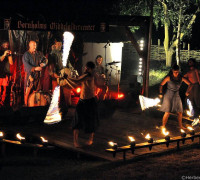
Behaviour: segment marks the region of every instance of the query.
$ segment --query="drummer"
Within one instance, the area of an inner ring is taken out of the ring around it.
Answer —
[[[97,87],[101,89],[101,91],[97,94],[97,98],[100,100],[105,100],[105,97],[107,90],[106,77],[104,68],[102,64],[103,62],[103,57],[100,55],[98,55],[95,59],[95,66],[96,64],[95,71],[95,75],[97,83]]]

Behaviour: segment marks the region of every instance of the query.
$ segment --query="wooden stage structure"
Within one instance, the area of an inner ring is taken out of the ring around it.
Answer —
[[[12,118],[14,119],[9,119],[9,123],[7,123],[5,117],[3,119],[1,113],[0,118],[0,131],[7,131],[16,133],[29,134],[36,136],[42,136],[48,139],[49,143],[54,146],[60,147],[72,151],[77,152],[78,156],[82,154],[110,161],[118,161],[123,160],[123,155],[118,154],[114,158],[111,153],[106,152],[106,149],[110,148],[108,144],[109,141],[117,142],[118,146],[125,146],[130,144],[127,136],[133,136],[138,144],[147,142],[145,136],[148,132],[154,140],[157,141],[164,138],[164,135],[162,135],[160,127],[162,123],[162,113],[158,111],[153,110],[149,110],[142,112],[139,107],[131,108],[121,108],[110,103],[103,103],[99,105],[100,119],[100,124],[99,128],[95,134],[94,144],[90,146],[84,145],[88,137],[84,132],[80,131],[80,144],[83,146],[80,148],[75,148],[73,145],[73,140],[71,124],[72,119],[74,115],[75,107],[70,108],[66,117],[60,123],[51,125],[47,125],[42,122],[38,122],[37,119],[29,118],[25,117],[23,121],[21,120],[18,124],[19,119],[16,120],[13,115]],[[150,151],[148,147],[146,148],[136,150],[134,154],[131,153],[131,151],[126,153],[126,159],[132,159],[137,156],[140,156],[148,154],[153,154],[158,152],[162,152],[167,150],[176,148],[176,143],[170,143],[168,149],[164,143],[159,146],[154,146]],[[168,121],[167,125],[167,129],[170,133],[170,137],[180,136],[180,131],[178,127],[178,121],[172,115]],[[186,144],[197,143],[200,141],[194,139],[194,142],[186,140],[184,146],[188,146]],[[191,125],[191,121],[183,120],[184,126]],[[196,128],[194,131],[199,132],[199,128]],[[39,115],[34,116],[39,118]],[[23,118],[23,115],[19,117]],[[182,146],[180,143],[180,148]],[[7,115],[11,113],[7,113]]]

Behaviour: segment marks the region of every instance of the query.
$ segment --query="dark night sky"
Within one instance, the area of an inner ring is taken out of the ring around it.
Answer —
[[[91,17],[95,18],[96,17],[100,18],[109,13],[109,14],[113,14],[115,12],[111,12],[110,9],[112,6],[113,2],[116,2],[116,0],[56,0],[58,1],[53,0],[45,1],[47,0],[24,1],[20,0],[16,1],[5,0],[1,0],[1,7],[5,7],[3,8],[3,12],[1,8],[0,14],[6,15],[8,16],[11,14],[21,14],[24,16],[39,19],[37,18],[43,19],[41,18],[55,19],[53,18],[60,19],[66,18],[69,19],[77,19],[81,17],[87,19],[88,17],[92,18]],[[191,49],[200,49],[200,35],[199,31],[200,29],[200,25],[199,21],[200,19],[200,15],[198,15],[195,23],[193,26],[192,36],[190,40],[189,41],[191,45]],[[162,39],[161,34],[157,31],[153,31],[154,33],[158,33],[153,35],[154,37],[157,36]],[[161,31],[163,32],[163,28]]]

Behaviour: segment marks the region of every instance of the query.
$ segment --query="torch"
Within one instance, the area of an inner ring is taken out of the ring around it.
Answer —
[[[41,136],[40,138],[43,145],[46,146],[47,146],[48,142],[48,140]]]
[[[20,140],[21,143],[24,143],[25,141],[25,137],[21,136],[21,134],[19,133],[17,133],[16,136],[17,139]]]
[[[111,141],[107,143],[115,150],[118,148],[118,144],[114,142]]]
[[[194,129],[191,127],[189,126],[186,128],[190,131],[189,132],[192,137],[191,139],[193,143],[194,140],[194,137],[195,133]]]
[[[1,130],[0,132],[0,140],[2,140],[4,136],[4,134]]]
[[[135,147],[135,140],[132,136],[128,136],[130,143],[131,151],[132,149],[132,155],[134,153]]]
[[[183,145],[185,143],[185,139],[184,139],[186,136],[186,132],[182,129],[180,130],[181,134],[182,139],[183,137],[182,141]]]
[[[167,148],[169,145],[170,138],[169,133],[170,132],[166,131],[166,128],[162,128],[162,132],[165,137],[166,143]]]

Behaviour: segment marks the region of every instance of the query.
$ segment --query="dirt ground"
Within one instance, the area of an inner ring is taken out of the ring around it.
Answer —
[[[14,153],[12,147],[8,148],[7,157],[1,158],[0,162],[1,166],[0,174],[1,180],[23,180],[21,179],[30,180],[47,180],[45,179],[51,180],[55,179],[59,180],[78,179],[134,179],[143,180],[141,179],[156,180],[164,179],[173,180],[183,180],[187,177],[200,178],[200,173],[199,169],[200,165],[200,146],[197,144],[182,147],[180,151],[172,150],[154,154],[141,156],[125,162],[122,161],[118,162],[109,162],[85,156],[77,157],[76,153],[71,152],[61,149],[56,149],[50,152],[41,151],[37,157],[33,157],[30,149],[15,149]]]

